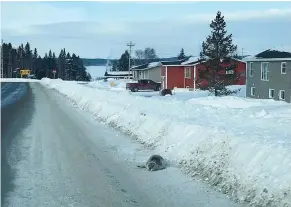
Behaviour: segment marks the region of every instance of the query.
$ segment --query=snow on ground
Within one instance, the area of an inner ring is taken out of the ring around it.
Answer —
[[[124,79],[116,80],[112,78],[108,78],[107,81],[101,80],[89,82],[87,85],[88,87],[102,89],[117,91],[123,90],[124,92],[126,89],[126,83],[132,82],[136,82],[135,81],[128,79]]]
[[[81,108],[91,113],[100,120],[130,135],[148,146],[152,147],[160,154],[170,160],[192,176],[202,179],[219,190],[227,194],[234,199],[243,202],[247,202],[254,206],[291,206],[291,173],[291,105],[283,102],[267,100],[256,100],[235,96],[219,98],[207,96],[203,98],[199,94],[196,102],[193,98],[187,100],[171,99],[173,97],[151,98],[139,96],[132,96],[127,90],[119,92],[88,87],[72,82],[66,82],[59,80],[42,79],[40,83],[65,95]],[[201,92],[191,92],[195,94]]]
[[[159,93],[160,92],[152,91],[148,91],[134,92],[126,91],[126,83],[131,82],[136,82],[136,81],[125,79],[116,80],[114,79],[108,79],[108,81],[104,82],[104,80],[93,81],[85,85],[89,86],[87,87],[102,89],[113,91],[125,91],[133,96],[137,96],[150,97],[160,99],[180,100],[187,101],[193,98],[206,97],[211,95],[208,91],[197,91],[194,93],[188,89],[186,89],[178,88],[173,90],[173,96],[169,96],[161,97]],[[245,86],[232,86],[228,88],[232,90],[236,90],[240,89],[240,91],[234,96],[245,97]]]
[[[36,79],[32,79],[18,78],[0,78],[0,82],[38,82],[41,80]]]
[[[105,77],[104,76],[106,70],[106,66],[86,66],[86,70],[89,74],[90,72],[91,77],[94,79],[101,77]]]

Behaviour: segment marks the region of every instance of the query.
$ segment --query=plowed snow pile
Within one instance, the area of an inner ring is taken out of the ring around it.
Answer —
[[[91,88],[72,82],[67,82],[59,80],[42,79],[40,83],[51,89],[55,89],[69,98],[78,106],[90,112],[101,120],[131,135],[145,144],[152,147],[163,156],[173,160],[191,175],[202,179],[237,200],[249,203],[254,206],[291,206],[291,110],[291,104],[270,100],[257,100],[231,96],[227,97],[200,97],[181,101],[167,97],[157,99],[131,95],[126,91],[115,92],[96,88]]]

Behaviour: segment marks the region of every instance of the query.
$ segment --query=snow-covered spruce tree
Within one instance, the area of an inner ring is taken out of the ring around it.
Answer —
[[[226,90],[226,86],[234,83],[238,79],[235,69],[236,66],[231,58],[236,51],[238,46],[232,44],[232,34],[227,35],[226,27],[226,23],[220,11],[218,11],[215,19],[211,21],[210,28],[212,29],[211,33],[202,44],[202,50],[200,54],[200,59],[205,69],[199,71],[199,75],[202,80],[206,80],[208,82],[207,87],[208,90],[214,93],[215,96],[226,95],[237,92],[235,91]]]

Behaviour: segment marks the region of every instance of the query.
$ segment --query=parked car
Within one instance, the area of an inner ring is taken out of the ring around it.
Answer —
[[[148,79],[141,79],[140,81],[139,79],[137,83],[127,83],[126,85],[126,89],[131,90],[133,92],[138,92],[140,90],[150,90],[159,91],[161,88],[161,83],[158,83]]]

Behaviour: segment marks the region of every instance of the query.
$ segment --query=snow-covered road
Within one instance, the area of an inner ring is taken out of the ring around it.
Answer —
[[[113,206],[120,207],[141,206],[194,207],[205,206],[213,207],[242,206],[233,203],[226,197],[198,181],[194,181],[182,174],[178,168],[172,167],[162,171],[150,172],[136,168],[137,163],[147,159],[153,152],[132,141],[131,139],[94,120],[92,116],[77,108],[66,98],[54,90],[47,89],[38,83],[30,83],[32,90],[32,107],[25,110],[32,110],[32,117],[28,126],[16,134],[12,141],[12,146],[9,152],[8,160],[11,166],[15,171],[15,176],[13,180],[14,188],[6,197],[6,206],[37,207],[54,206],[95,206],[105,207]]]

